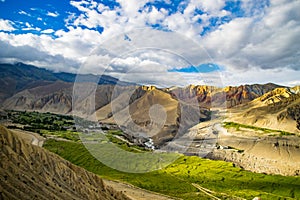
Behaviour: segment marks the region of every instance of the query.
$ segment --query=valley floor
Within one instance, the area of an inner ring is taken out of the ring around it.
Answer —
[[[202,123],[192,129],[190,134],[194,134],[194,141],[189,144],[182,140],[178,140],[178,144],[174,143],[174,146],[189,145],[186,154],[195,156],[186,156],[177,153],[178,159],[162,169],[146,173],[131,173],[121,172],[108,167],[92,156],[86,148],[85,144],[81,137],[85,135],[86,142],[101,144],[113,143],[123,150],[139,154],[151,151],[128,141],[124,138],[120,130],[108,130],[104,133],[96,133],[94,129],[84,129],[84,134],[73,130],[63,130],[33,129],[40,134],[14,128],[13,132],[24,140],[36,146],[41,146],[57,154],[63,158],[105,179],[115,181],[106,181],[108,185],[115,187],[118,192],[122,192],[133,199],[157,199],[161,200],[174,198],[187,199],[252,199],[257,196],[266,199],[300,199],[300,176],[293,177],[268,174],[296,175],[299,166],[300,156],[299,148],[300,138],[295,135],[280,135],[283,133],[273,130],[258,129],[254,127],[247,127],[243,125],[233,124],[229,126],[211,121]],[[205,156],[220,160],[225,160],[230,162],[216,161],[200,158]],[[65,124],[69,121],[61,119],[57,123]],[[137,167],[145,167],[145,163]],[[212,150],[213,154],[209,154]],[[249,171],[259,172],[253,173]]]

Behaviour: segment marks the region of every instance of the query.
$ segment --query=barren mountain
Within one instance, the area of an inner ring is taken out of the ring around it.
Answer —
[[[76,166],[54,154],[37,146],[35,146],[18,137],[18,135],[0,126],[0,158],[0,198],[5,199],[76,199],[80,200],[85,199],[95,199],[110,200],[114,199],[125,200],[129,199],[123,194],[104,184],[101,178],[81,168]]]
[[[74,84],[76,75],[67,73],[54,73],[47,70],[21,64],[7,66],[1,65],[4,70],[0,73],[1,81],[5,81],[0,88],[0,98],[6,99],[1,107],[6,109],[29,110],[62,114],[71,114],[95,120],[100,120],[105,123],[115,123],[126,128],[128,132],[143,134],[155,138],[158,143],[172,139],[177,133],[181,133],[197,123],[210,120],[210,110],[214,111],[219,108],[228,108],[232,114],[230,121],[294,132],[299,128],[299,87],[291,88],[281,87],[272,83],[264,84],[245,85],[234,87],[219,88],[211,86],[196,86],[192,85],[182,88],[177,87],[158,89],[153,86],[119,85],[115,85],[119,80],[109,77],[104,77],[97,83],[97,77],[92,75],[83,75],[78,83]],[[30,76],[31,72],[35,74]]]
[[[97,119],[102,120],[106,120],[112,117],[113,113],[116,113],[122,110],[132,103],[136,100],[140,98],[146,93],[147,89],[147,87],[143,86],[130,86],[128,87],[118,87],[113,91],[112,92],[112,100],[105,105],[101,107],[96,107],[96,113]],[[96,95],[99,96],[101,95]]]
[[[244,85],[236,87],[232,87],[230,86],[225,88],[224,90],[226,93],[226,97],[227,105],[229,108],[238,105],[249,102],[275,89],[276,88],[281,87],[283,87],[275,84],[269,83],[267,84],[260,84],[248,85]]]
[[[3,102],[3,107],[7,109],[24,110],[35,110],[45,112],[51,112],[55,113],[66,114],[70,112],[72,108],[72,83],[68,83],[59,81],[54,83],[50,82],[49,84],[35,87],[30,89],[26,89],[20,92],[9,98]]]
[[[25,110],[39,111],[44,112],[49,112],[61,114],[67,114],[71,113],[73,107],[73,102],[75,102],[74,106],[77,111],[87,112],[82,114],[90,114],[96,109],[98,109],[108,104],[111,100],[113,91],[115,90],[115,86],[111,85],[97,85],[95,93],[87,89],[90,83],[81,83],[77,84],[77,91],[74,91],[73,83],[64,82],[60,81],[55,82],[48,82],[47,84],[39,85],[30,89],[26,89],[18,93],[7,99],[3,102],[2,107],[6,109]],[[92,97],[95,102],[92,106],[91,101]],[[90,113],[88,109],[92,109]],[[83,91],[80,91],[81,87]],[[127,86],[130,87],[135,87],[133,86]]]
[[[178,108],[178,101],[172,98],[169,94],[162,91],[154,88],[150,89],[146,87],[137,88],[138,92],[132,97],[126,92],[122,93],[119,97],[114,100],[108,105],[97,111],[98,116],[104,113],[109,113],[108,115],[106,114],[108,118],[102,120],[103,122],[116,123],[121,126],[126,127],[127,132],[133,134],[139,133],[144,136],[153,136],[158,134],[167,135],[174,131],[175,133],[178,128],[177,125],[178,121],[177,121],[179,114],[177,110]]]
[[[155,144],[161,144],[164,142],[174,138],[176,134],[183,134],[183,132],[201,121],[205,121],[209,119],[209,111],[205,108],[200,108],[196,99],[187,99],[185,102],[176,98],[169,93],[151,86],[142,86],[137,88],[133,94],[130,91],[122,93],[109,104],[101,108],[96,112],[98,119],[105,123],[116,123],[121,126],[126,127],[126,132],[133,134],[139,134],[148,137],[153,137]]]
[[[292,132],[300,132],[300,108],[300,93],[296,89],[297,87],[293,88],[277,88],[272,91],[265,94],[249,103],[233,108],[229,110],[231,115],[230,120],[239,123],[275,129]]]
[[[242,86],[229,86],[224,88],[220,88],[209,86],[203,86],[199,85],[199,86],[190,85],[184,88],[179,88],[175,87],[168,90],[167,91],[171,93],[175,98],[183,100],[190,99],[196,97],[200,105],[204,107],[216,107],[225,106],[229,108],[245,103],[249,102],[261,96],[266,93],[271,91],[281,86],[275,84],[269,83],[267,84],[241,85]],[[223,105],[225,101],[226,105]]]

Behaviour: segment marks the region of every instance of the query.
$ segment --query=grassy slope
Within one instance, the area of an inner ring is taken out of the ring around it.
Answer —
[[[105,178],[124,181],[145,189],[185,199],[211,199],[203,193],[198,191],[191,183],[196,183],[215,192],[214,195],[224,199],[233,199],[234,196],[251,199],[258,195],[264,199],[300,199],[300,177],[288,177],[259,174],[248,172],[238,168],[233,167],[231,163],[227,163],[222,161],[212,161],[195,157],[183,156],[173,163],[164,169],[148,173],[140,174],[135,174],[120,172],[104,165],[99,161],[93,157],[81,143],[49,140],[43,145],[47,149],[58,154],[69,161]]]

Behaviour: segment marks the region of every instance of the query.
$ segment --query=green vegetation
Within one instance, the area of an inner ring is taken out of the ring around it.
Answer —
[[[142,147],[132,144],[130,144],[124,140],[121,140],[121,139],[116,136],[118,136],[122,137],[123,136],[122,131],[118,130],[109,130],[107,134],[105,135],[108,140],[113,143],[117,145],[122,149],[126,151],[133,152],[139,152],[148,151],[143,147]]]
[[[14,125],[9,126],[8,128],[17,128],[38,133],[42,136],[50,137],[53,136],[57,138],[61,138],[72,141],[77,142],[84,138],[87,140],[91,141],[99,139],[99,136],[103,136],[101,140],[105,140],[107,142],[113,143],[123,150],[131,152],[135,152],[149,151],[142,147],[137,145],[131,144],[124,139],[123,140],[123,132],[120,130],[111,130],[105,129],[106,134],[105,135],[97,133],[92,133],[83,127],[87,127],[97,125],[93,122],[82,119],[78,117],[68,116],[50,113],[49,112],[45,113],[22,111],[11,111],[6,111],[7,115],[6,120],[10,120]],[[75,125],[75,123],[81,127],[79,131],[77,132]],[[25,126],[18,126],[23,125]]]
[[[139,187],[168,195],[185,199],[210,199],[210,197],[196,188],[193,183],[212,191],[214,196],[224,199],[234,199],[237,197],[248,199],[252,199],[256,196],[266,199],[300,199],[300,177],[289,177],[252,173],[232,166],[233,164],[221,161],[213,161],[192,156],[180,156],[180,158],[166,168],[156,171],[141,174],[137,174],[121,172],[106,166],[92,156],[83,144],[71,142],[51,140],[47,140],[44,146],[47,149],[59,155],[73,163],[105,178],[127,182]]]
[[[12,122],[15,126],[13,127],[21,127],[16,125],[24,125],[22,129],[23,129],[35,132],[39,132],[39,130],[62,131],[64,131],[70,129],[76,130],[75,125],[75,124],[80,126],[83,127],[94,126],[96,122],[89,121],[75,116],[55,114],[49,112],[43,113],[32,111],[33,112],[27,111],[22,111],[6,110],[7,116],[2,116],[2,120],[8,120]]]
[[[228,149],[233,149],[237,151],[239,153],[243,153],[244,151],[245,150],[234,148],[236,147],[228,146]]]
[[[109,130],[104,134],[95,133],[83,134],[85,133],[80,134],[81,139],[84,141],[91,142],[91,141],[98,142],[102,143],[102,145],[109,143],[113,143],[119,147],[120,148],[126,151],[131,152],[137,153],[149,151],[150,150],[147,150],[143,147],[138,146],[130,143],[124,139],[122,139],[123,134],[121,130]]]
[[[264,133],[279,133],[280,136],[283,136],[296,135],[295,133],[285,132],[287,131],[276,130],[265,128],[258,127],[249,125],[241,124],[233,122],[224,122],[223,125],[223,127],[227,129],[231,128],[235,128],[238,132],[240,129],[240,128],[251,129],[257,131],[262,131]]]
[[[55,114],[47,112],[47,113],[32,112],[22,111],[7,111],[7,120],[10,120],[14,125],[7,126],[10,128],[19,128],[28,131],[36,132],[42,136],[53,136],[69,140],[76,141],[76,142],[80,140],[78,133],[76,132],[75,123],[73,117],[64,115]]]
[[[50,112],[44,113],[35,112],[19,111],[6,111],[7,113],[7,117],[12,123],[17,124],[25,125],[22,129],[37,132],[39,133],[39,130],[64,131],[69,128],[74,126],[75,124],[72,116],[61,115],[49,113]]]
[[[44,130],[40,130],[40,134],[44,136],[54,136],[68,140],[74,141],[76,142],[80,141],[80,138],[78,132],[68,130],[64,131],[54,131]]]

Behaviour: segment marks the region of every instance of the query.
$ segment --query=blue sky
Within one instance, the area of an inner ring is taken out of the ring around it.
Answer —
[[[197,77],[199,73],[206,76],[217,77],[226,84],[261,83],[271,81],[289,85],[300,84],[299,77],[300,63],[299,54],[300,15],[298,11],[300,7],[299,1],[287,0],[201,0],[177,0],[173,1],[149,0],[110,0],[100,1],[84,0],[80,1],[50,0],[37,1],[33,0],[0,0],[0,46],[5,47],[0,49],[0,62],[24,62],[57,71],[77,72],[83,65],[86,73],[108,73],[117,77],[138,77],[134,74],[130,75],[131,71],[148,72],[153,70],[153,76],[148,75],[144,77],[145,83],[159,81],[166,85],[171,84],[170,80],[177,83],[175,74],[186,77],[184,81],[199,84],[204,82]],[[182,49],[188,49],[181,55],[158,53],[164,51],[156,51],[128,53],[128,45],[137,51],[137,47],[142,48],[147,46],[149,38],[158,44],[151,43],[153,48],[164,48],[171,52],[182,52]],[[112,65],[115,50],[111,47],[114,43],[115,37],[123,38],[119,44],[119,52],[123,53],[117,60],[119,65]],[[209,55],[202,57],[194,52],[189,54],[188,50],[193,42],[197,43]],[[96,58],[98,63],[102,63],[100,69],[95,69],[95,66],[88,68],[86,63]],[[154,31],[149,31],[142,36],[131,32],[138,28],[147,28]],[[177,37],[169,36],[174,40],[166,42],[164,38],[168,34],[178,33]],[[93,55],[97,48],[101,54]],[[104,49],[102,43],[107,43],[108,48]],[[156,80],[145,80],[152,76]],[[161,59],[162,55],[167,56],[165,60]],[[123,55],[126,49],[127,57]],[[266,78],[265,74],[272,75]],[[284,79],[282,75],[277,74],[285,74]],[[250,73],[253,77],[249,78]]]
[[[16,29],[13,33],[20,34],[26,33],[41,34],[42,30],[53,29],[54,31],[63,30],[67,31],[65,20],[71,15],[78,16],[83,13],[70,4],[70,1],[50,0],[39,1],[33,0],[24,1],[22,0],[4,0],[1,3],[1,9],[0,18],[9,20],[13,22]],[[228,15],[220,17],[211,17],[202,32],[198,33],[202,36],[222,24],[227,23],[234,18],[239,17],[243,17],[245,13],[241,6],[241,1],[230,0],[225,2],[223,9],[232,12]],[[188,4],[188,1],[181,0],[169,1],[171,2],[163,1],[152,1],[145,4],[139,11],[140,12],[148,8],[150,12],[154,7],[157,9],[166,9],[169,16],[177,12],[183,13]],[[104,1],[94,1],[110,7],[110,9],[119,8],[122,6],[118,2],[110,0]],[[169,28],[159,23],[148,24],[148,25],[157,29],[167,30]],[[101,34],[104,28],[100,25],[92,28],[81,25],[81,27],[97,30]],[[209,12],[198,9],[194,12],[194,16],[198,15],[209,14]],[[30,25],[32,29],[28,29],[26,23]],[[199,20],[199,24],[201,24],[203,20]]]
[[[207,64],[202,64],[198,66],[190,66],[185,68],[175,69],[170,69],[169,72],[175,72],[192,73],[208,73],[216,71],[221,71],[221,67],[216,64],[210,63],[205,63]]]
[[[71,10],[76,11],[76,9],[72,9],[68,1],[28,1],[16,0],[12,1],[8,0],[1,3],[1,10],[0,17],[3,19],[7,19],[15,22],[15,27],[18,28],[15,32],[20,33],[33,32],[29,30],[25,31],[20,30],[23,27],[27,27],[23,24],[27,22],[35,27],[43,29],[50,29],[48,28],[57,29],[61,29],[65,27],[63,21],[63,19],[68,16],[64,8],[67,8]],[[58,13],[59,17],[55,17]]]

